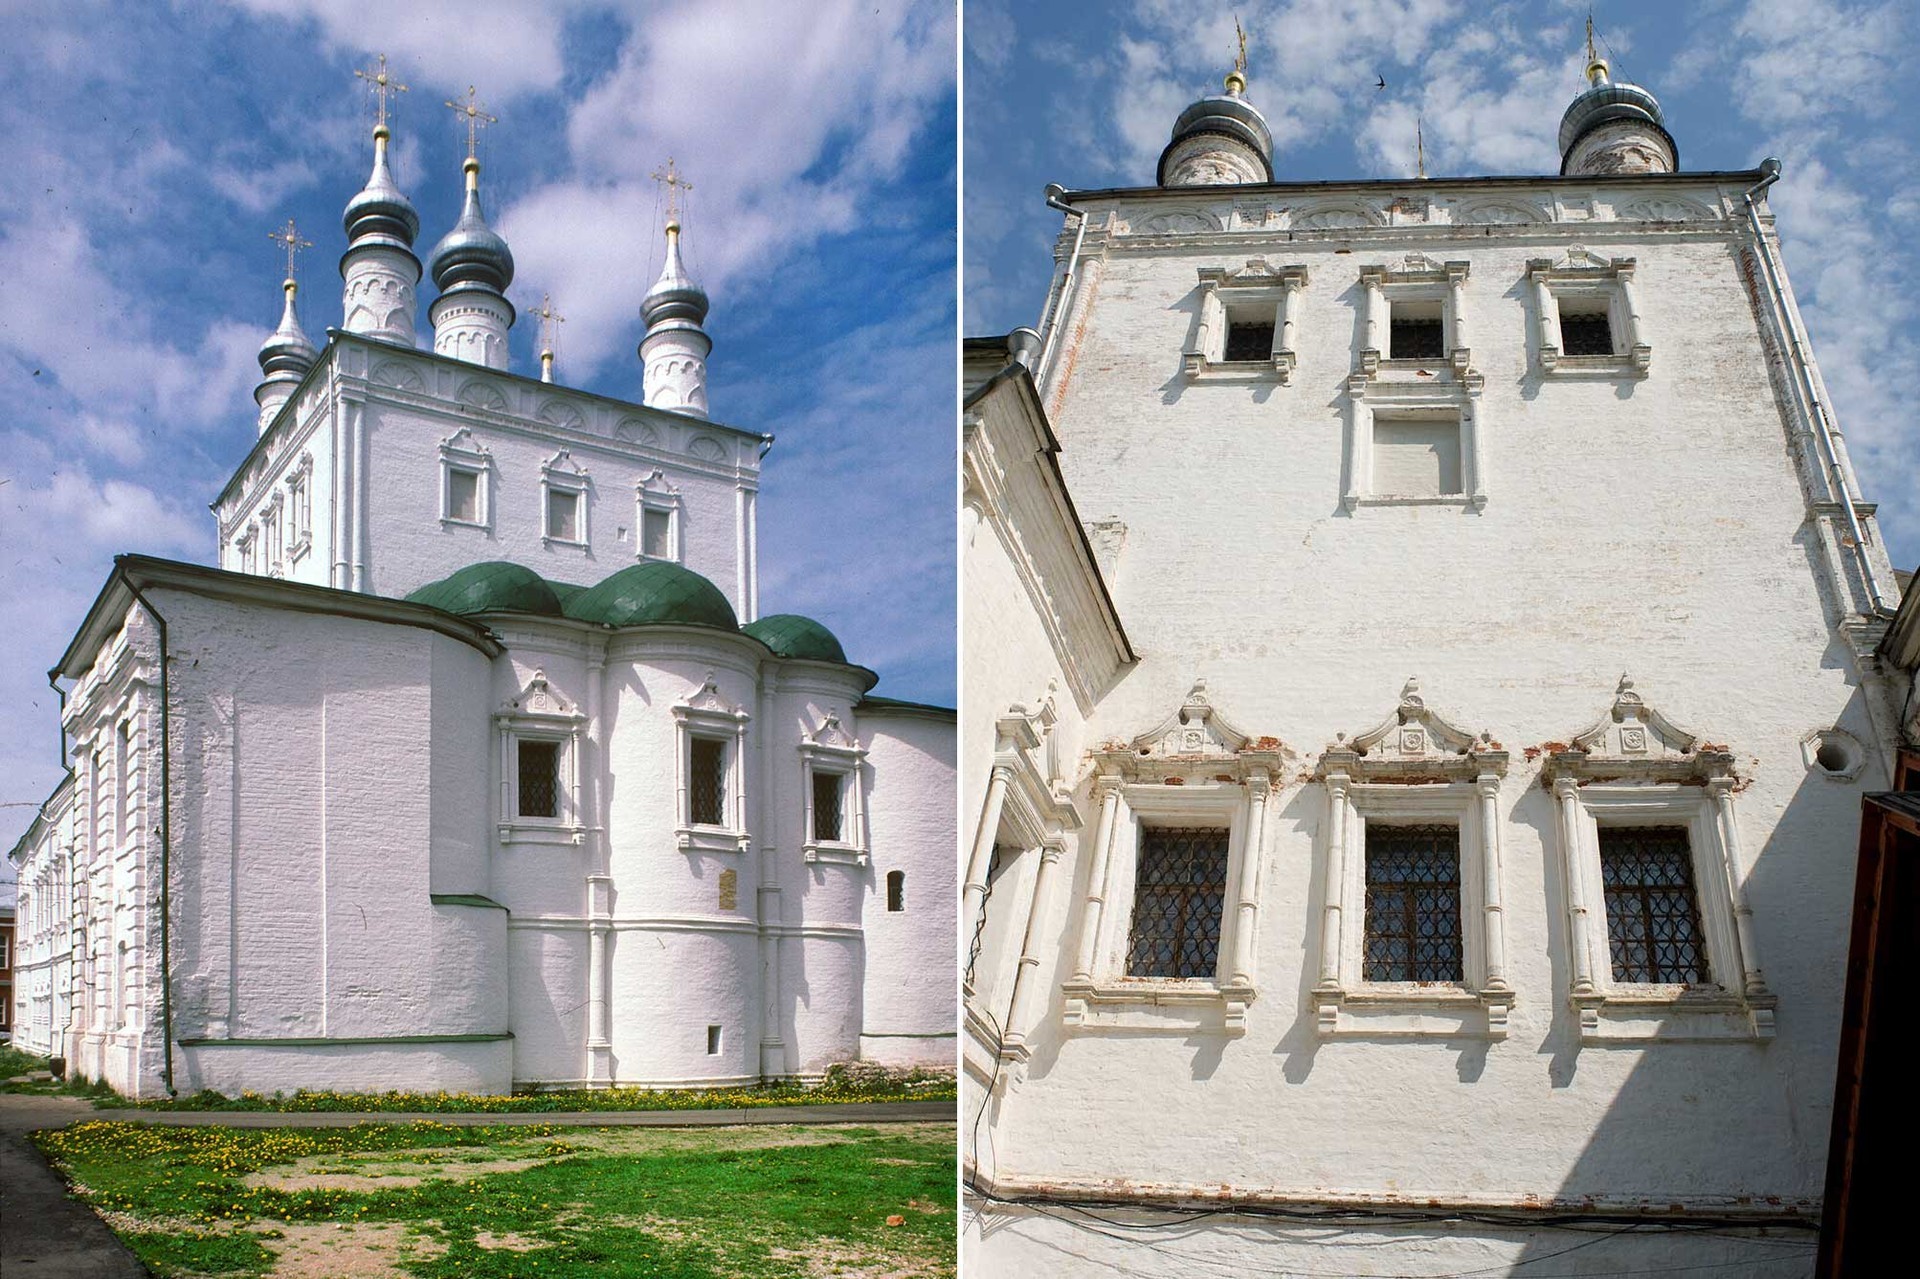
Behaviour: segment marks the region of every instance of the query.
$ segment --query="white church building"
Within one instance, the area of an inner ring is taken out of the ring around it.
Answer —
[[[555,384],[550,349],[536,378],[508,368],[513,255],[482,213],[478,163],[468,151],[464,213],[428,256],[430,350],[415,342],[423,286],[418,214],[390,175],[383,110],[370,180],[345,208],[344,323],[318,347],[303,332],[289,278],[281,324],[260,351],[258,439],[215,502],[219,568],[122,555],[52,676],[63,697],[61,750],[71,770],[16,848],[22,923],[17,1042],[130,1095],[299,1088],[503,1091],[528,1086],[725,1085],[816,1078],[837,1061],[951,1065],[956,1044],[952,988],[925,975],[948,969],[955,924],[953,711],[873,696],[875,680],[818,621],[760,610],[756,506],[770,435],[713,421],[707,408],[707,295],[687,276],[670,214],[663,273],[641,301],[644,400],[635,404]]]
[[[1346,1274],[1644,1273],[1681,1265],[1764,1275],[1811,1274],[1840,1024],[1861,793],[1888,787],[1906,680],[1875,654],[1899,594],[1784,274],[1767,192],[1782,170],[1686,171],[1657,100],[1595,60],[1560,129],[1560,174],[1289,182],[1241,73],[1179,114],[1152,186],[1049,193],[1065,220],[1041,328],[968,343],[964,424],[962,806],[964,1256],[985,1275]]]

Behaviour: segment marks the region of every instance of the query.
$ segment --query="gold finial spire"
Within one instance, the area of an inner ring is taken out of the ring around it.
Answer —
[[[477,166],[477,138],[479,130],[498,121],[498,117],[487,113],[477,97],[476,89],[470,85],[464,102],[449,100],[443,104],[464,119],[468,135],[468,150],[467,161],[469,165]]]
[[[674,160],[670,155],[664,170],[656,169],[651,175],[651,179],[667,188],[667,229],[670,235],[679,232],[682,208],[679,192],[692,189],[692,184],[678,173]]]
[[[1245,32],[1236,14],[1234,20],[1237,42],[1237,51],[1233,68],[1225,80],[1225,86],[1230,94],[1238,94],[1244,91],[1246,87],[1247,53]]]
[[[312,242],[303,239],[299,236],[294,220],[289,218],[284,229],[269,232],[269,238],[282,245],[286,254],[286,270],[285,283],[288,288],[294,287],[295,273],[295,256],[300,250],[313,247]]]
[[[1596,49],[1593,18],[1590,10],[1586,23],[1586,49],[1588,60],[1586,76],[1590,84],[1596,86],[1610,75],[1607,62],[1599,56]]]
[[[406,92],[410,89],[388,71],[386,54],[382,53],[377,56],[377,63],[365,69],[356,69],[353,75],[368,82],[369,90],[376,99],[377,107],[376,135],[383,136],[388,133],[388,95]]]
[[[1423,117],[1417,115],[1416,126],[1417,178],[1423,180],[1427,178],[1427,174],[1424,153]]]
[[[541,364],[541,382],[552,383],[552,372],[558,340],[558,325],[566,319],[552,307],[550,295],[543,293],[540,307],[531,312],[541,320],[541,349],[539,357]]]

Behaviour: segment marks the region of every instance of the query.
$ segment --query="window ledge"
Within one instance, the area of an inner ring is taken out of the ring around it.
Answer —
[[[1276,379],[1282,384],[1289,384],[1296,364],[1295,351],[1282,349],[1274,351],[1268,360],[1213,360],[1197,352],[1186,352],[1182,358],[1182,370],[1189,378],[1222,381],[1261,381]]]
[[[1501,1041],[1508,1036],[1508,1016],[1517,996],[1511,988],[1493,988],[1477,992],[1457,983],[1408,983],[1368,983],[1344,988],[1324,987],[1313,991],[1317,1032],[1321,1038],[1482,1038]]]
[[[293,543],[288,549],[287,556],[290,561],[296,561],[304,557],[311,548],[311,539],[304,537]]]
[[[522,819],[514,821],[499,823],[497,827],[499,842],[503,845],[516,843],[577,846],[584,844],[588,827],[557,820]]]
[[[855,845],[837,842],[816,842],[810,841],[802,845],[803,862],[808,864],[821,863],[845,864],[864,867],[869,864],[869,855],[866,849]]]
[[[1565,355],[1548,348],[1541,350],[1539,366],[1543,374],[1554,377],[1576,379],[1581,377],[1612,378],[1620,376],[1646,377],[1650,366],[1651,348],[1641,344],[1629,352],[1603,355]]]
[[[698,851],[735,853],[748,851],[752,839],[746,832],[734,831],[720,827],[696,825],[678,827],[675,832],[677,847],[683,851]]]
[[[464,520],[451,517],[443,517],[439,520],[443,528],[472,528],[484,530],[490,530],[490,524],[484,522]]]
[[[550,535],[543,535],[541,540],[544,546],[551,548],[572,548],[586,550],[589,544],[583,541],[554,537]]]
[[[1484,509],[1487,500],[1485,494],[1458,494],[1411,496],[1396,496],[1349,494],[1344,503],[1348,512],[1363,507],[1448,506],[1476,510]]]
[[[1570,996],[1570,1003],[1578,1017],[1581,1043],[1594,1045],[1653,1042],[1763,1042],[1774,1038],[1777,996],[1769,994],[1740,995],[1717,986],[1639,985]]]
[[[1257,996],[1252,985],[1221,984],[1207,979],[1139,978],[1103,983],[1065,982],[1065,1024],[1070,1027],[1103,1028],[1174,1033],[1216,1031],[1235,1038],[1245,1032],[1245,1011]]]

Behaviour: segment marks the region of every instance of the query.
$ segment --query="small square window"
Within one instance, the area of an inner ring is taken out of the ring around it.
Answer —
[[[518,814],[524,817],[553,818],[558,816],[558,793],[559,742],[521,739],[518,744],[517,757],[518,785]]]
[[[1272,358],[1275,330],[1275,324],[1270,321],[1262,322],[1230,318],[1227,330],[1224,358],[1226,362],[1253,362],[1266,361]]]
[[[693,825],[724,826],[726,744],[722,740],[695,736],[689,740],[689,819]]]
[[[476,525],[481,522],[480,505],[480,476],[477,472],[450,467],[447,471],[447,519]]]
[[[559,489],[549,489],[547,495],[547,518],[546,537],[559,541],[574,542],[579,541],[581,493]]]
[[[1445,358],[1444,327],[1440,302],[1393,302],[1390,313],[1388,358],[1398,360],[1441,360]]]
[[[1145,828],[1140,833],[1132,921],[1126,971],[1127,976],[1212,980],[1216,975],[1223,917],[1230,832],[1228,828]]]
[[[886,878],[886,910],[891,913],[899,913],[904,911],[904,871],[890,871]]]
[[[1704,984],[1710,980],[1693,874],[1691,848],[1685,827],[1600,827],[1598,838],[1613,980],[1624,983],[1671,984]]]
[[[1459,827],[1445,824],[1386,826],[1369,824],[1366,830],[1365,869],[1365,939],[1363,979],[1370,982],[1463,982],[1460,906]]]
[[[1373,461],[1372,492],[1379,496],[1402,497],[1445,496],[1463,494],[1459,422],[1455,417],[1399,418],[1376,416],[1373,425]]]
[[[671,535],[671,513],[665,510],[647,509],[642,512],[642,536],[641,540],[642,554],[649,559],[673,559]]]
[[[813,837],[816,842],[837,842],[843,840],[842,805],[842,777],[838,774],[816,771],[812,777],[813,799]]]
[[[1562,303],[1560,318],[1562,353],[1568,356],[1610,356],[1615,354],[1610,318],[1605,310],[1572,309],[1569,304]]]

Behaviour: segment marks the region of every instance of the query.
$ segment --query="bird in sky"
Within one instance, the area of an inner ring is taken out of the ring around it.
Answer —
[[[1377,75],[1377,79],[1376,90],[1383,90],[1387,87],[1387,83],[1384,78],[1385,77]]]

